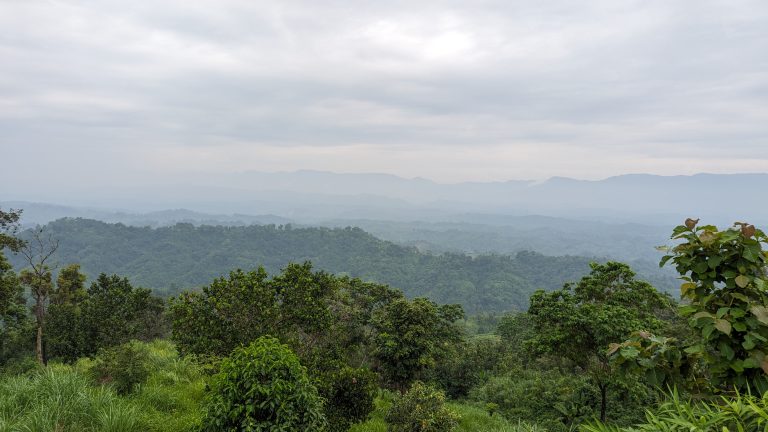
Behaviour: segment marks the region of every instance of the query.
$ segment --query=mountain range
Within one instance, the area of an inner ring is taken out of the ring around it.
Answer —
[[[251,172],[193,176],[160,185],[125,185],[109,188],[96,185],[80,190],[57,190],[53,184],[51,191],[25,191],[22,185],[0,185],[0,201],[34,201],[128,213],[164,211],[172,207],[219,215],[274,215],[303,223],[314,223],[329,219],[365,219],[398,221],[471,222],[509,216],[539,215],[582,220],[669,226],[690,217],[697,217],[709,223],[728,224],[741,219],[760,225],[768,222],[768,201],[764,199],[768,181],[768,174],[700,174],[689,176],[662,176],[643,174],[622,175],[601,180],[580,180],[556,177],[543,181],[472,182],[445,184],[421,178],[408,179],[386,174],[345,174],[306,170],[291,172]]]

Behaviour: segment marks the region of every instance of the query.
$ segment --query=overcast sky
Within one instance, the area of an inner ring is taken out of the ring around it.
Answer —
[[[408,177],[421,176],[444,182],[475,180],[541,179],[556,175],[593,179],[624,173],[689,174],[699,172],[768,172],[768,3],[764,0],[708,0],[368,1],[194,1],[84,1],[0,0],[0,184],[27,185],[163,181],[201,172],[268,171],[311,169],[345,172],[386,172]]]

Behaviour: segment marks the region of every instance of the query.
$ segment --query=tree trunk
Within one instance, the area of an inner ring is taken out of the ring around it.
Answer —
[[[607,390],[608,384],[600,384],[599,387],[601,395],[601,399],[600,418],[601,422],[605,422],[606,420],[607,395]]]
[[[43,327],[39,322],[37,326],[36,345],[36,354],[37,360],[41,365],[45,365],[45,360],[43,354]]]
[[[37,327],[36,342],[35,348],[37,361],[44,366],[47,364],[43,348],[43,339],[45,315],[45,308],[44,301],[40,296],[36,296],[35,314]]]

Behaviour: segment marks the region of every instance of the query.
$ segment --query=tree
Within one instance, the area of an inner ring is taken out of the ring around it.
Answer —
[[[150,289],[133,287],[127,278],[122,278],[116,275],[108,276],[102,272],[87,290],[87,299],[81,304],[82,312],[81,326],[83,333],[84,345],[82,355],[92,355],[100,349],[125,343],[133,339],[148,341],[162,336],[164,332],[162,317],[164,310],[164,303],[162,299],[153,296]]]
[[[31,240],[22,243],[19,249],[29,267],[21,271],[19,278],[22,284],[30,290],[34,303],[32,308],[36,323],[36,339],[35,346],[36,358],[40,364],[45,365],[47,361],[44,351],[44,333],[49,297],[53,288],[51,268],[51,262],[59,246],[59,242],[50,235],[44,235],[44,228],[39,228],[31,231]]]
[[[453,343],[446,347],[446,351],[436,363],[434,370],[427,374],[427,382],[439,384],[449,397],[455,399],[461,399],[466,397],[472,389],[493,374],[508,370],[510,356],[506,351],[504,342],[492,337],[474,337],[467,340]]]
[[[591,272],[576,284],[566,284],[563,289],[551,292],[538,291],[531,298],[529,313],[533,323],[534,335],[527,343],[532,350],[539,355],[548,355],[566,360],[570,365],[588,374],[601,393],[600,416],[603,421],[606,417],[608,388],[615,381],[609,361],[608,348],[610,343],[624,341],[632,332],[640,330],[652,331],[660,329],[665,325],[657,316],[665,308],[670,307],[670,298],[656,291],[649,283],[635,279],[635,273],[625,264],[614,262],[603,264],[591,263]]]
[[[71,264],[60,270],[57,278],[56,289],[52,294],[51,299],[51,303],[55,305],[77,305],[83,302],[87,296],[85,286],[86,276],[80,270],[80,264]]]
[[[8,360],[17,354],[20,342],[24,340],[24,335],[27,325],[26,303],[24,298],[22,286],[2,252],[0,250],[0,366],[4,365]]]
[[[326,414],[332,428],[364,419],[372,409],[373,396],[366,384],[371,378],[359,367],[367,365],[367,352],[372,338],[371,315],[394,298],[401,298],[402,294],[382,285],[365,283],[357,279],[339,278],[322,271],[313,272],[311,262],[302,264],[289,264],[281,273],[270,278],[263,268],[249,272],[239,270],[231,272],[228,278],[218,278],[199,292],[186,292],[171,301],[172,337],[182,352],[219,357],[227,355],[238,346],[245,345],[263,336],[277,337],[297,354],[310,373],[321,393],[329,396]],[[344,393],[351,397],[334,397]],[[340,371],[346,371],[344,376],[339,376]]]
[[[206,432],[230,431],[234,432],[247,431],[324,431],[327,425],[322,412],[322,401],[307,375],[306,370],[288,346],[282,344],[275,338],[261,337],[246,347],[237,348],[221,364],[219,373],[213,377],[201,429]]]
[[[302,265],[290,264],[281,273],[270,280],[264,268],[249,272],[238,270],[231,272],[228,278],[218,278],[199,292],[185,292],[171,301],[170,312],[173,323],[173,338],[182,352],[221,356],[227,355],[235,348],[265,335],[277,336],[285,340],[302,338],[299,352],[312,350],[320,340],[320,333],[331,325],[332,316],[327,304],[336,287],[335,278],[324,272],[313,272],[309,262]]]
[[[447,347],[461,340],[462,332],[454,323],[465,315],[459,305],[447,305],[439,306],[426,298],[417,298],[412,301],[402,298],[388,304],[375,313],[373,323],[376,333],[375,339],[374,356],[379,363],[379,367],[384,377],[390,385],[403,393],[411,383],[427,370],[434,367],[436,363],[447,351]]]
[[[496,331],[506,345],[508,351],[525,366],[531,359],[531,354],[527,351],[526,342],[534,336],[533,322],[531,316],[526,312],[512,313],[503,316],[498,325]]]
[[[17,210],[11,209],[7,212],[0,209],[0,251],[6,247],[13,251],[18,251],[23,244],[23,241],[16,237],[16,235],[20,227],[19,220],[23,210]]]
[[[66,361],[74,361],[85,354],[85,339],[83,325],[82,304],[89,298],[85,286],[86,276],[80,272],[80,267],[77,263],[62,268],[57,278],[56,288],[51,295],[47,316],[47,350],[49,357],[54,357]]]
[[[167,330],[164,317],[165,303],[161,298],[153,296],[149,289],[134,287],[128,279],[113,275],[100,274],[87,290],[83,289],[84,275],[79,272],[79,265],[70,265],[61,271],[57,280],[57,289],[52,293],[48,317],[48,350],[51,357],[64,361],[72,362],[83,356],[91,356],[103,349],[126,343],[132,340],[148,341],[164,336]]]

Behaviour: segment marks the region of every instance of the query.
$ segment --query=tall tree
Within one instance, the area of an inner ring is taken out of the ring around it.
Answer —
[[[85,277],[79,270],[78,265],[70,265],[61,270],[57,279],[57,288],[53,292],[47,318],[47,347],[51,358],[71,362],[81,357],[94,355],[101,349],[123,344],[133,339],[147,341],[161,337],[167,333],[164,316],[165,306],[163,299],[153,296],[150,290],[133,286],[128,279],[104,274],[99,275],[86,291],[83,287]]]
[[[82,304],[82,315],[81,324],[84,335],[84,355],[93,355],[101,348],[122,344],[132,339],[150,340],[163,336],[165,328],[162,318],[165,305],[162,299],[151,295],[151,290],[132,286],[129,280],[115,275],[110,276],[101,273],[88,289],[87,298]]]
[[[43,227],[31,231],[31,240],[22,243],[19,249],[29,267],[22,270],[19,277],[22,283],[30,290],[34,303],[32,308],[36,323],[36,337],[35,350],[37,359],[40,364],[46,364],[43,339],[49,297],[53,288],[51,262],[59,246],[59,242],[50,235],[45,235]]]
[[[404,392],[412,382],[420,377],[422,373],[433,367],[446,352],[444,348],[461,340],[462,332],[454,323],[465,316],[459,305],[444,305],[440,306],[425,298],[410,300],[402,298],[393,301],[377,311],[373,321],[376,331],[374,355],[379,362],[381,371],[388,383],[397,390]]]
[[[47,353],[49,357],[69,361],[73,361],[86,354],[84,350],[85,344],[82,321],[82,303],[89,297],[85,288],[86,276],[80,272],[80,265],[72,264],[60,270],[56,282],[56,287],[51,296],[46,321]]]
[[[534,328],[534,335],[527,343],[535,354],[548,355],[566,360],[570,366],[587,373],[601,394],[600,411],[601,420],[605,421],[607,408],[607,391],[615,379],[609,360],[608,350],[609,344],[624,341],[632,332],[641,330],[652,331],[662,328],[665,324],[657,317],[663,310],[670,307],[670,298],[656,291],[649,283],[635,279],[635,274],[625,263],[609,262],[604,264],[591,263],[591,273],[583,278],[576,284],[566,284],[563,289],[550,292],[538,291],[532,296],[529,312]]]
[[[80,264],[70,264],[60,270],[57,279],[56,288],[51,297],[51,303],[58,305],[66,305],[70,304],[75,305],[80,303],[87,297],[87,293],[85,287],[86,276],[80,270]]]

